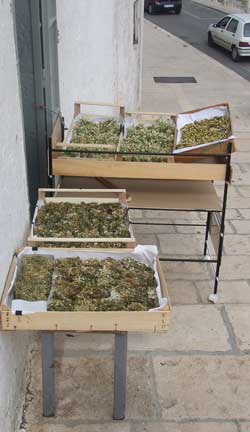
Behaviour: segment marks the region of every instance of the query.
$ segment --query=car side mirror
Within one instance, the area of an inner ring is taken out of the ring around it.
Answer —
[[[217,24],[213,24],[213,27],[216,28],[217,26]]]

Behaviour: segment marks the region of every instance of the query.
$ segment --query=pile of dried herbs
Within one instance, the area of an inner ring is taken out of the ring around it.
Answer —
[[[119,260],[108,258],[101,261],[93,258],[83,261],[78,258],[69,258],[62,260],[56,260],[56,269],[55,288],[48,309],[56,311],[146,311],[159,305],[156,293],[156,281],[152,270],[148,267],[130,258]]]
[[[199,121],[194,121],[194,123],[188,124],[184,126],[181,130],[181,140],[178,146],[180,148],[185,147],[194,146],[211,142],[218,141],[228,138],[231,134],[230,116],[224,116],[222,117],[215,117],[211,119],[207,119]]]
[[[109,120],[103,121],[96,123],[83,118],[81,118],[74,127],[71,140],[71,143],[92,144],[118,144],[119,140],[120,132],[120,125],[117,121],[113,120]]]
[[[54,268],[54,261],[53,257],[41,256],[40,254],[35,256],[26,256],[22,257],[16,280],[13,289],[13,299],[20,299],[30,301],[47,300],[51,289],[52,281],[52,276]]]
[[[64,237],[87,238],[92,237],[96,238],[103,237],[121,237],[130,238],[127,209],[119,203],[83,203],[77,204],[66,202],[54,203],[50,202],[39,209],[35,223],[34,230],[34,234],[40,237],[53,237],[57,238]]]
[[[156,290],[157,283],[151,268],[131,258],[126,258],[119,260],[108,258],[99,261],[93,257],[83,261],[79,258],[52,259],[45,256],[35,255],[25,256],[21,259],[20,269],[14,287],[14,298],[31,301],[38,300],[47,300],[51,291],[50,302],[47,310],[54,311],[146,311],[159,305]]]
[[[106,159],[114,159],[114,155],[110,154],[99,154],[94,151],[115,151],[119,142],[121,127],[118,121],[114,120],[110,120],[95,122],[82,118],[77,121],[74,127],[71,140],[70,142],[74,144],[63,150],[62,156],[83,158]],[[82,147],[75,145],[77,144],[91,144],[90,148],[87,146],[83,149],[92,153],[84,153]],[[105,148],[101,146],[106,144],[114,146],[110,148]]]
[[[141,124],[128,128],[126,137],[122,142],[120,150],[126,152],[135,152],[158,153],[172,153],[174,142],[174,131],[175,129],[173,123],[161,120],[157,120],[150,126],[146,127],[145,125]],[[128,156],[122,155],[122,160],[137,161],[147,161],[164,162],[167,160],[166,156],[156,156],[134,155]]]

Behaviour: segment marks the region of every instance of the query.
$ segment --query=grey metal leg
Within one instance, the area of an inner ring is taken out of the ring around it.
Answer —
[[[42,333],[41,338],[42,363],[42,374],[43,396],[43,415],[46,417],[51,417],[55,415],[55,388],[54,365],[54,333]]]
[[[123,420],[125,417],[125,412],[126,390],[126,383],[127,361],[127,331],[122,333],[115,333],[115,346],[114,369],[114,397],[113,420]]]

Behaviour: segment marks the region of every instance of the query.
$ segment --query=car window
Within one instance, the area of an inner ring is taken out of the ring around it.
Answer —
[[[250,37],[250,23],[246,23],[244,26],[244,33],[243,33],[245,37]]]
[[[225,28],[231,18],[230,16],[225,16],[227,17],[221,18],[223,19],[219,21],[216,25],[216,27],[223,28]]]
[[[232,33],[236,33],[238,25],[238,21],[236,19],[232,19],[228,25],[227,30],[228,31]]]

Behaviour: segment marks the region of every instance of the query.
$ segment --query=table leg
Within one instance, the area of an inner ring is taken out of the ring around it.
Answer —
[[[125,417],[125,412],[126,390],[126,382],[127,360],[127,331],[122,333],[115,333],[115,345],[114,368],[114,397],[113,420],[123,420]]]
[[[42,365],[42,374],[43,396],[43,416],[47,417],[51,417],[55,415],[55,388],[54,365],[54,333],[45,333],[43,332],[41,336]]]

